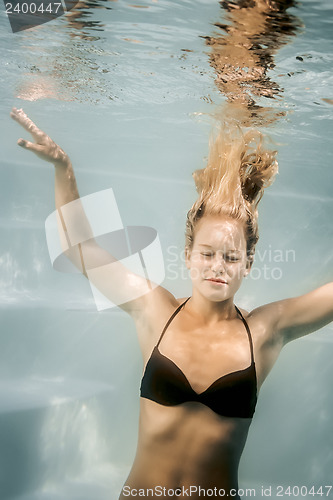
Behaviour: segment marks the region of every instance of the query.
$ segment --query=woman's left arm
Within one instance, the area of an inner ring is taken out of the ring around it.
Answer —
[[[271,304],[274,308],[274,314],[276,321],[276,331],[281,336],[284,343],[286,343],[313,332],[323,327],[333,321],[333,282],[330,282],[304,295],[298,297],[287,299]]]

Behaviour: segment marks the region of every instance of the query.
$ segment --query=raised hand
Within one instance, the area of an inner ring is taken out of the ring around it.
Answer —
[[[61,166],[67,167],[70,163],[69,157],[67,155],[51,138],[36,126],[32,120],[26,115],[22,109],[13,108],[10,114],[11,117],[17,122],[27,131],[31,134],[35,142],[31,142],[20,138],[16,143],[23,148],[34,152],[37,156],[46,161],[53,163],[56,167]]]

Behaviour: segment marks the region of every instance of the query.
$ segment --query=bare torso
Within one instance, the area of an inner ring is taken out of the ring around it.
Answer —
[[[200,487],[206,489],[215,488],[229,490],[233,488],[237,489],[237,474],[239,461],[246,439],[251,419],[244,419],[222,418],[207,407],[199,403],[185,403],[176,407],[162,407],[154,402],[142,398],[138,446],[135,460],[126,484],[131,489],[145,489],[159,487],[174,490],[181,488]],[[197,498],[192,492],[191,498]],[[121,495],[121,499],[126,497]]]
[[[176,406],[169,407],[141,397],[140,424],[137,451],[133,466],[120,496],[121,500],[130,497],[129,492],[139,495],[140,490],[152,498],[161,498],[160,491],[184,489],[189,492],[192,485],[191,498],[199,498],[198,488],[229,491],[238,488],[238,467],[252,418],[222,417],[200,402],[189,402]],[[160,351],[177,365],[187,377],[193,389],[200,394],[215,380],[228,373],[249,367],[250,355],[249,341],[242,320],[236,319],[220,321],[208,328],[198,325],[192,311],[185,307],[169,326],[159,346]],[[243,311],[251,331],[254,347],[258,390],[272,367],[282,347],[282,343],[274,338],[265,326],[264,313],[252,317]],[[177,305],[173,304],[147,324],[138,326],[139,339],[147,339],[146,328],[153,328],[149,341],[140,341],[145,364],[146,364],[166,322]],[[184,498],[177,494],[176,498]]]

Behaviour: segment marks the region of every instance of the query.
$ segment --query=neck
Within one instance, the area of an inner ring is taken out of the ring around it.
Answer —
[[[234,305],[233,296],[223,301],[217,301],[219,302],[212,301],[203,296],[194,289],[192,296],[187,304],[188,308],[192,310],[193,314],[199,317],[206,323],[215,323],[222,320],[226,320],[233,319],[237,317],[237,313]]]

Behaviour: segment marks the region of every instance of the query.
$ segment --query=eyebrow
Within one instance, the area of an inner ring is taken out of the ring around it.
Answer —
[[[210,249],[214,249],[215,248],[210,245],[206,244],[198,244],[199,247],[202,247]],[[227,253],[241,253],[241,250],[235,249],[229,249],[228,248]]]

